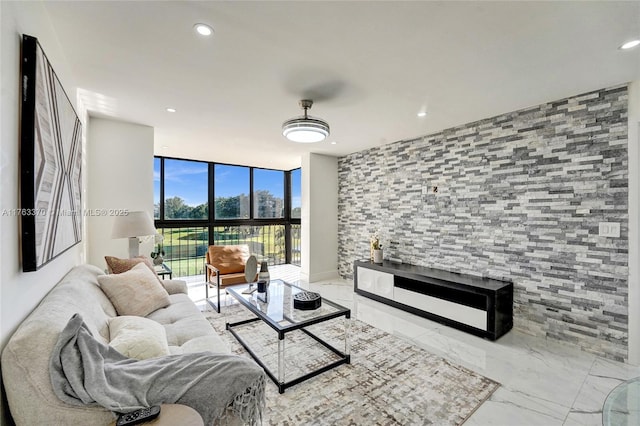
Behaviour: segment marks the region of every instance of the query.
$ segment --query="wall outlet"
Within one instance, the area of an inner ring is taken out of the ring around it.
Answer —
[[[620,238],[620,224],[615,222],[599,222],[599,236],[607,237]]]

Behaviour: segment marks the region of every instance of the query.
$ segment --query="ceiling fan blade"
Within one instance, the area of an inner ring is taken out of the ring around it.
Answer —
[[[317,102],[322,102],[331,100],[339,97],[343,92],[346,86],[345,82],[338,80],[332,80],[315,84],[300,91],[302,97],[306,99],[311,99]]]

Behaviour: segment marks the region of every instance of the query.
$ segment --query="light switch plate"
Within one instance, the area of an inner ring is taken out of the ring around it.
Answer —
[[[607,237],[620,238],[620,224],[615,222],[599,222],[599,236]]]

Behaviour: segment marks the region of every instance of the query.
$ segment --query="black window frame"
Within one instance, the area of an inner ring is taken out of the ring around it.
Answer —
[[[185,223],[198,224],[207,223],[212,216],[210,209],[211,207],[209,197],[206,198],[209,205],[208,219],[164,219],[165,207],[165,159],[169,160],[188,161],[196,163],[202,163],[208,165],[207,182],[209,188],[211,185],[211,170],[210,163],[206,161],[169,157],[154,156],[154,160],[160,158],[160,219],[154,219],[156,222],[161,221],[182,221]]]
[[[291,225],[301,225],[301,218],[291,218],[291,186],[292,171],[299,169],[283,170],[242,165],[162,156],[154,156],[154,160],[160,159],[160,201],[159,212],[160,218],[154,220],[156,228],[204,227],[208,227],[209,245],[214,245],[214,228],[222,226],[251,226],[284,225],[285,233],[285,263],[291,263],[291,251],[292,247],[291,240]],[[173,160],[190,161],[208,164],[208,219],[165,219],[164,213],[165,193],[165,160]],[[220,165],[245,167],[249,169],[250,182],[249,189],[249,219],[215,219],[215,167],[216,163]],[[283,172],[284,186],[284,218],[254,218],[254,173],[255,169]]]
[[[209,181],[210,187],[209,202],[209,206],[214,208],[210,213],[209,218],[212,223],[215,222],[220,223],[230,221],[245,221],[253,218],[252,208],[253,210],[253,196],[252,192],[253,184],[253,172],[251,167],[247,166],[222,163],[215,163],[210,163],[209,172]],[[216,219],[215,214],[215,165],[231,166],[236,167],[241,167],[249,169],[249,219],[238,218],[236,219]]]

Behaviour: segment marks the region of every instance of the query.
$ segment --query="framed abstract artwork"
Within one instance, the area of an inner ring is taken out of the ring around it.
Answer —
[[[62,253],[81,241],[83,223],[81,205],[82,125],[56,74],[36,38],[23,34],[21,60],[21,125],[20,144],[21,188],[21,246],[23,272],[35,271]]]

